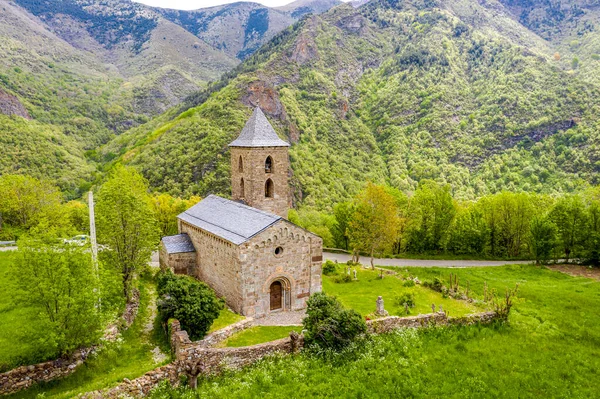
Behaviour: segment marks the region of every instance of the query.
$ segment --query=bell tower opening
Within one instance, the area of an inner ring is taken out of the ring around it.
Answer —
[[[243,164],[243,160],[241,155],[239,158],[238,169],[238,171],[241,173],[243,173],[244,169]]]
[[[269,174],[272,173],[273,173],[273,161],[271,156],[269,156],[266,158],[265,165],[265,173]]]
[[[245,187],[244,180],[242,177],[240,184],[240,195],[243,200],[245,197]]]
[[[265,198],[273,198],[274,196],[274,185],[272,180],[270,179],[268,179],[265,184]]]

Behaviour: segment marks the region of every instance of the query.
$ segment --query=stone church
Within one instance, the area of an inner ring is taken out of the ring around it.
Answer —
[[[179,274],[187,274],[207,283],[236,312],[249,317],[260,318],[274,312],[304,309],[309,295],[321,290],[322,239],[286,220],[291,201],[289,185],[289,170],[288,143],[280,139],[260,108],[256,108],[237,139],[229,144],[231,155],[232,200],[211,195],[178,216],[179,235],[162,237],[160,248],[160,263],[162,268],[169,268]]]

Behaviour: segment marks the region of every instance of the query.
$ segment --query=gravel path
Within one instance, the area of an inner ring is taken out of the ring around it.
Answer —
[[[17,247],[15,246],[11,247],[0,247],[0,252],[5,251],[13,251],[17,250]]]
[[[255,319],[252,324],[254,326],[289,326],[302,325],[302,320],[305,316],[305,310],[301,310],[299,311],[289,311],[283,312],[273,313],[266,317]]]
[[[531,264],[533,261],[497,261],[475,260],[429,260],[407,259],[396,259],[390,258],[378,259],[376,258],[374,262],[376,266],[388,266],[411,267],[441,267],[454,268],[477,267],[487,267],[502,266],[516,264]],[[351,259],[351,255],[335,253],[323,252],[324,259],[335,261],[339,263],[345,263]],[[365,266],[370,266],[370,257],[360,257],[360,263]]]

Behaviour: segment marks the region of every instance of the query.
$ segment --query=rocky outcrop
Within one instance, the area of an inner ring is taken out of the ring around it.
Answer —
[[[6,92],[0,89],[0,113],[6,115],[16,115],[22,117],[26,119],[31,119],[31,118],[27,111],[17,97]]]
[[[279,98],[279,95],[276,89],[266,82],[261,80],[257,80],[249,84],[247,88],[247,94],[242,98],[242,102],[251,108],[260,107],[264,113],[265,113],[280,120],[286,120],[286,115],[285,110]]]

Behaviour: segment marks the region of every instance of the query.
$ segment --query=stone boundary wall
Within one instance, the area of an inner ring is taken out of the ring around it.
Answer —
[[[21,366],[1,374],[0,375],[0,395],[4,395],[20,391],[40,382],[47,382],[70,375],[92,354],[100,347],[96,345],[91,347],[82,349],[76,351],[68,357],[53,360],[33,365]],[[127,304],[124,312],[121,317],[122,323],[128,328],[133,322],[139,308],[140,292],[136,290],[132,294],[132,298],[131,302]],[[106,341],[113,341],[118,337],[119,331],[119,322],[112,324],[106,328],[102,339]]]
[[[403,328],[418,328],[434,326],[451,325],[470,325],[478,323],[484,324],[488,324],[499,318],[495,312],[486,312],[468,315],[463,317],[449,317],[443,312],[438,312],[429,314],[407,317],[390,316],[367,321],[367,328],[369,333],[374,334],[380,334],[389,332]]]
[[[169,328],[172,353],[175,357],[185,348],[192,346],[196,347],[205,348],[213,347],[214,346],[230,337],[236,333],[251,327],[254,320],[251,318],[247,318],[209,334],[206,337],[199,341],[191,341],[186,331],[181,329],[181,326],[179,321],[175,319],[169,321]]]
[[[120,398],[126,395],[137,397],[146,395],[163,380],[167,380],[176,387],[180,382],[180,375],[187,375],[191,386],[195,387],[197,376],[201,374],[206,375],[213,375],[229,369],[238,369],[251,364],[267,356],[279,353],[288,354],[297,352],[304,347],[304,337],[294,332],[290,333],[290,337],[257,345],[237,348],[217,348],[209,347],[240,331],[249,326],[252,322],[247,319],[213,333],[214,337],[210,345],[206,341],[210,336],[201,341],[192,342],[189,338],[187,332],[181,329],[179,321],[173,319],[169,325],[172,347],[176,360],[172,363],[149,372],[133,381],[126,380],[119,385],[111,389],[87,393],[82,397],[88,399],[108,398],[115,399]],[[498,319],[496,312],[484,312],[451,319],[443,312],[436,313],[407,317],[391,316],[367,321],[368,332],[372,334],[381,334],[404,328],[420,328],[443,325],[469,325],[479,323],[488,324]]]

